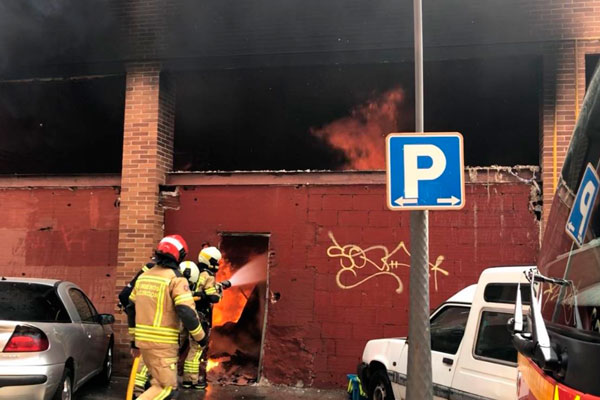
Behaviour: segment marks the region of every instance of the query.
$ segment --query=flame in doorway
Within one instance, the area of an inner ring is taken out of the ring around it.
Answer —
[[[237,322],[240,317],[245,306],[248,298],[243,290],[239,287],[231,287],[225,291],[221,301],[213,306],[213,318],[212,322],[213,326],[221,326],[228,322]],[[231,265],[224,257],[218,271],[215,279],[219,282],[229,279],[233,275],[233,270]]]
[[[356,107],[351,111],[351,115],[332,122],[320,128],[311,128],[311,134],[326,140],[334,147],[343,150],[349,162],[343,168],[356,170],[379,169],[385,169],[385,136],[391,132],[395,132],[398,128],[399,107],[404,99],[404,92],[399,88],[395,88],[384,93],[377,98]]]

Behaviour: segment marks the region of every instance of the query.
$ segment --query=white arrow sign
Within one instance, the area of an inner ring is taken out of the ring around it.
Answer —
[[[449,197],[451,198],[438,198],[437,201],[438,204],[446,204],[455,205],[459,203],[460,201],[461,200],[454,196]]]
[[[417,204],[418,202],[418,198],[408,198],[400,197],[394,201],[394,203],[400,206],[402,206],[410,204]]]

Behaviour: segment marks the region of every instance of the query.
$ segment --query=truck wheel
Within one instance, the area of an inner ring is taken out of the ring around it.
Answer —
[[[372,400],[394,400],[394,398],[391,386],[385,370],[377,369],[372,375],[369,381],[368,389],[369,399]]]

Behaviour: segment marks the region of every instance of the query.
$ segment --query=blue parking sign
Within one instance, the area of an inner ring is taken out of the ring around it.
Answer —
[[[464,176],[463,141],[461,133],[400,134],[394,133],[387,136],[386,143],[387,183],[387,197],[386,204],[390,210],[439,209],[461,209],[464,205]]]
[[[595,169],[591,164],[588,164],[585,171],[567,221],[566,226],[566,232],[575,242],[578,246],[582,246],[589,223],[593,208],[598,192],[600,179],[599,179]]]

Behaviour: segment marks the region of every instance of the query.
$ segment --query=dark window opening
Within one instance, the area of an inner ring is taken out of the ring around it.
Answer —
[[[0,83],[0,174],[120,173],[122,154],[125,84],[123,75],[93,79],[45,81],[20,81]]]
[[[587,54],[585,57],[585,64],[586,86],[586,90],[588,88],[594,73],[596,69],[600,63],[600,54]]]
[[[507,327],[507,322],[512,316],[511,314],[498,312],[483,312],[478,332],[475,350],[475,355],[481,357],[513,363],[517,363],[517,352],[512,341],[512,335]]]
[[[430,322],[431,346],[431,350],[450,354],[455,354],[459,347],[463,337],[470,309],[469,307],[450,306],[440,311]]]
[[[385,169],[385,136],[391,132],[409,132],[414,130],[414,76],[412,63],[390,63],[244,69],[183,72],[176,75],[177,87],[174,170],[231,170]],[[425,63],[425,128],[429,131],[460,131],[465,139],[465,164],[470,166],[539,164],[538,140],[541,81],[541,63],[539,57],[513,57],[438,61]]]
[[[32,322],[71,322],[70,318],[54,287],[48,285],[20,282],[0,282],[0,320]]]
[[[424,77],[425,131],[458,131],[464,135],[464,145],[465,165],[472,166],[511,165],[539,165],[540,108],[542,83],[542,63],[539,57],[529,56],[434,62],[426,64]]]
[[[492,283],[487,285],[484,290],[484,300],[487,302],[503,303],[514,304],[516,300],[517,289],[518,285],[517,284],[499,283]],[[531,294],[529,284],[520,285],[521,298],[522,304],[530,304]]]
[[[89,323],[97,322],[95,317],[96,313],[91,304],[84,294],[80,291],[76,289],[70,289],[68,293],[75,306],[78,313],[80,317],[82,322]]]

